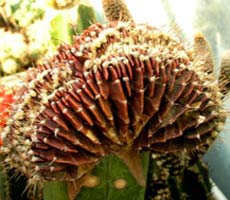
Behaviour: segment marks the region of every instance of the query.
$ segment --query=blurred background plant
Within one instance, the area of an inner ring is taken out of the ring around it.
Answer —
[[[48,1],[42,0],[31,0],[27,1],[19,0],[13,0],[11,1],[1,1],[0,14],[0,44],[1,48],[0,57],[0,75],[3,76],[12,74],[23,71],[28,68],[35,65],[43,58],[55,49],[56,46],[64,42],[71,43],[74,32],[82,31],[83,27],[87,24],[93,23],[96,20],[91,21],[79,20],[79,18],[84,19],[88,19],[87,16],[90,10],[91,14],[90,19],[95,18],[93,9],[88,5],[89,3],[85,1],[80,2],[76,1],[52,0]],[[80,15],[87,15],[82,17],[78,17],[81,11]],[[80,25],[81,23],[85,23],[84,25]],[[86,12],[85,9],[89,9]]]
[[[24,69],[30,66],[32,62],[34,62],[38,59],[38,55],[44,54],[48,46],[44,45],[44,40],[48,43],[49,39],[41,37],[45,34],[40,34],[39,41],[37,35],[40,29],[44,32],[47,31],[43,29],[39,25],[37,21],[41,21],[43,18],[45,13],[44,6],[40,1],[33,0],[31,1],[19,1],[1,1],[0,16],[0,36],[1,38],[0,43],[1,47],[0,60],[0,71],[2,75],[7,75],[15,73]],[[35,37],[37,39],[36,44],[36,48],[34,48]],[[33,28],[38,24],[37,28]]]

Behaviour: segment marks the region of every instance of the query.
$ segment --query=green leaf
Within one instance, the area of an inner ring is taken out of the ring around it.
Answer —
[[[82,187],[81,191],[76,199],[79,200],[123,200],[121,199],[130,200],[144,200],[145,194],[145,187],[139,185],[124,162],[117,157],[112,155],[110,155],[103,158],[101,162],[96,166],[92,172],[92,176],[93,175],[99,178],[99,185],[93,188]],[[145,177],[147,177],[147,174],[149,162],[149,152],[141,153],[142,167]],[[119,189],[115,187],[115,182],[120,179],[125,180],[126,185],[123,189]]]
[[[68,44],[72,43],[73,33],[72,27],[71,26],[66,16],[60,14],[56,16],[52,19],[52,20],[50,24],[51,26],[51,32],[50,30],[51,38],[52,42],[54,46],[57,46],[62,43],[68,43]]]
[[[43,196],[44,200],[69,200],[67,187],[67,183],[66,182],[50,181],[49,182],[45,182],[43,186]]]

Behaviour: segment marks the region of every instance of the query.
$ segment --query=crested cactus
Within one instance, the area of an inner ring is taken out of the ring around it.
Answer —
[[[3,132],[5,146],[1,150],[8,154],[5,159],[8,164],[35,178],[53,180],[64,180],[73,181],[81,177],[105,155],[112,154],[120,156],[125,155],[121,158],[126,160],[135,152],[148,150],[158,152],[171,152],[196,149],[205,144],[212,142],[225,119],[221,105],[221,95],[212,74],[203,73],[204,64],[197,67],[191,52],[186,49],[181,42],[158,29],[149,26],[123,22],[111,22],[106,25],[96,24],[84,31],[80,36],[76,36],[73,45],[61,45],[56,55],[35,69],[31,69],[27,72],[28,76],[22,88],[19,92],[12,116]],[[9,139],[15,141],[10,143]]]
[[[140,155],[144,152],[152,152],[159,161],[158,168],[164,167],[161,173],[164,181],[168,179],[170,171],[183,171],[189,161],[188,157],[197,152],[203,153],[210,145],[223,127],[225,120],[225,112],[222,108],[222,97],[219,86],[214,77],[211,56],[207,43],[202,35],[196,35],[194,46],[188,47],[178,38],[160,29],[144,24],[135,24],[124,3],[118,6],[120,10],[112,6],[112,18],[108,17],[108,4],[117,5],[112,1],[104,1],[104,7],[107,17],[110,21],[106,24],[97,23],[90,26],[79,35],[74,38],[73,44],[62,44],[52,58],[46,60],[35,68],[28,69],[26,77],[16,95],[10,118],[1,133],[3,144],[1,151],[4,157],[4,164],[29,177],[28,183],[32,185],[46,181],[67,181],[69,188],[76,184],[78,189],[85,185],[85,181],[103,160],[116,155],[125,163],[142,190],[146,187],[146,177],[143,171]],[[183,161],[172,167],[173,159],[179,156],[183,155]],[[160,191],[164,198],[170,198],[170,188]],[[74,199],[76,194],[83,195],[77,191],[71,191],[70,199]],[[122,179],[116,183],[116,187],[123,187],[125,183]],[[47,182],[47,187],[55,187]],[[156,193],[156,200],[160,195]],[[177,179],[169,179],[175,182]]]

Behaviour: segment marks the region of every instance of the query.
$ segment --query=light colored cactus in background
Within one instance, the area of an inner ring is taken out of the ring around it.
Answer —
[[[202,33],[196,33],[194,37],[194,48],[195,60],[197,59],[198,62],[200,62],[200,65],[204,66],[204,73],[213,73],[214,71],[214,60],[211,48],[209,44],[206,39]]]
[[[221,90],[221,91],[226,97],[230,90],[230,50],[227,50],[222,57],[221,61],[220,70],[219,81],[218,79],[219,83],[219,86]]]
[[[48,1],[48,5],[49,5],[56,9],[65,9],[70,8],[76,5],[77,3],[78,5],[80,1],[78,0],[46,0]]]
[[[5,31],[2,27],[0,30],[0,38],[1,36],[0,43],[1,48],[0,57],[0,71],[1,71],[5,74],[11,74],[15,73],[19,70],[21,66],[26,66],[29,62],[27,55],[27,47],[25,39],[22,34],[9,31]]]
[[[124,0],[102,0],[104,12],[106,17],[108,20],[109,21],[133,21],[133,19],[130,12],[127,7]]]
[[[19,0],[14,0],[8,1],[3,0],[1,3],[0,21],[2,22],[2,25],[9,26],[11,26],[16,29],[24,28],[28,26],[38,19],[41,19],[44,15],[44,5],[45,5],[43,0],[31,0],[27,1]]]

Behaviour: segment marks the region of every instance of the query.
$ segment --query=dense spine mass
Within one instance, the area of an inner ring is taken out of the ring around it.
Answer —
[[[79,178],[105,155],[112,153],[119,154],[129,149],[138,150],[150,150],[156,152],[171,152],[195,149],[212,142],[224,122],[225,118],[221,105],[221,95],[212,73],[203,73],[204,63],[199,65],[199,60],[194,61],[192,49],[186,50],[185,46],[176,38],[158,29],[145,25],[136,25],[132,23],[120,22],[111,22],[106,25],[94,24],[83,32],[80,36],[76,36],[73,45],[64,45],[60,46],[56,55],[51,59],[45,62],[36,69],[28,70],[28,77],[19,93],[12,116],[3,132],[5,145],[2,149],[7,155],[5,161],[10,165],[19,169],[25,173],[36,178],[67,180],[73,180]]]

